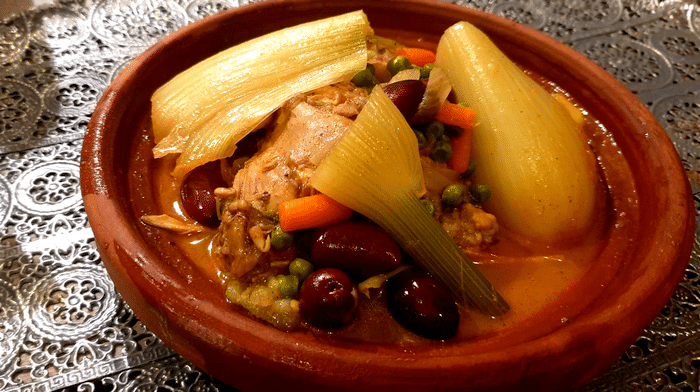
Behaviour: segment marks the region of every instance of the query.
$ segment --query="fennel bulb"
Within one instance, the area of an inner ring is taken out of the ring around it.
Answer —
[[[367,103],[354,122],[323,161],[319,165],[310,180],[310,184],[319,191],[371,219],[387,231],[420,266],[449,287],[461,303],[469,305],[489,315],[496,316],[507,312],[509,306],[451,238],[421,204],[417,196],[424,193],[423,177],[416,136],[403,116],[381,88],[374,88]]]
[[[476,111],[476,124],[474,128],[473,157],[479,166],[474,180],[491,186],[492,198],[483,206],[498,218],[500,224],[528,238],[548,242],[575,237],[590,227],[595,215],[594,207],[599,184],[594,156],[582,131],[582,123],[574,119],[568,108],[520,69],[480,30],[467,22],[460,22],[447,29],[438,44],[436,64],[446,71],[459,101],[466,103]]]

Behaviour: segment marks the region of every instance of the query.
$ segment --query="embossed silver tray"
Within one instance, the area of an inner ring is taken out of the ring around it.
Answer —
[[[117,294],[101,264],[83,208],[79,186],[79,156],[86,124],[103,90],[131,59],[168,33],[191,22],[224,9],[244,5],[249,1],[221,0],[64,0],[7,16],[0,22],[0,257],[0,390],[14,391],[113,390],[229,390],[178,356],[143,326]],[[586,55],[627,85],[650,109],[665,128],[680,153],[697,197],[700,187],[700,9],[699,1],[627,0],[476,0],[452,2],[505,16],[545,32]],[[606,373],[583,388],[589,391],[682,391],[700,390],[700,244],[697,240],[686,274],[674,298],[625,355]]]

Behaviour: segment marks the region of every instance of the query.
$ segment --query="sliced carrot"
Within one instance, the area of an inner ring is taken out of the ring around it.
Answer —
[[[473,128],[475,115],[475,111],[471,108],[445,101],[440,107],[436,116],[436,120],[448,125],[458,126],[465,130]]]
[[[447,162],[447,167],[461,174],[468,169],[471,151],[475,113],[473,109],[446,101],[441,105],[436,116],[437,120],[445,124],[461,127],[464,131],[461,136],[451,138],[452,155]]]
[[[417,66],[422,67],[429,63],[434,63],[436,58],[435,53],[429,50],[420,48],[406,47],[401,48],[397,49],[396,54],[406,56],[410,60],[412,64]]]
[[[309,196],[284,201],[280,204],[279,213],[280,225],[283,231],[288,232],[304,229],[319,227],[341,222],[350,219],[354,211],[323,194],[317,194]]]
[[[461,136],[453,137],[451,140],[452,154],[446,163],[448,168],[449,168],[460,174],[466,172],[469,167],[473,134],[473,129],[465,129]]]

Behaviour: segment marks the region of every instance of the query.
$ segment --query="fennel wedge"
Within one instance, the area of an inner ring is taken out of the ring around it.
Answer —
[[[476,124],[473,131],[473,157],[479,168],[475,176],[475,181],[490,185],[493,195],[484,207],[494,214],[502,225],[530,239],[547,242],[576,238],[585,232],[594,220],[595,202],[599,186],[595,158],[583,133],[581,121],[577,121],[567,107],[519,68],[480,30],[467,22],[460,22],[447,29],[438,44],[436,65],[446,71],[459,101],[466,103],[476,111]]]
[[[177,75],[152,95],[152,121],[156,145],[153,151],[156,158],[173,153],[180,153],[173,174],[178,178],[203,163],[230,156],[235,150],[237,142],[258,126],[283,103],[295,95],[350,78],[367,66],[367,37],[372,31],[366,16],[361,10],[283,29],[243,43],[223,51],[208,58]]]
[[[380,88],[375,88],[365,106],[353,124],[317,168],[309,182],[314,188],[341,203],[367,216],[387,231],[417,263],[436,278],[442,280],[456,295],[459,301],[489,315],[496,316],[504,314],[510,307],[466,256],[464,252],[442,228],[436,220],[425,211],[417,196],[424,192],[423,178],[416,137],[401,113]]]

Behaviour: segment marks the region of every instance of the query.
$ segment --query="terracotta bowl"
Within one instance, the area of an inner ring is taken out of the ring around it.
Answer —
[[[430,390],[569,390],[582,385],[611,366],[655,318],[676,289],[689,259],[695,224],[690,190],[681,162],[667,135],[647,109],[622,85],[590,61],[563,44],[515,22],[464,7],[424,0],[388,1],[271,1],[234,9],[191,24],[160,41],[130,64],[104,93],[91,120],[84,142],[81,171],[85,207],[103,260],[119,292],[146,326],[178,353],[209,374],[244,391],[301,390],[425,391]],[[458,20],[468,20],[487,33],[510,57],[561,85],[612,132],[630,167],[639,198],[640,226],[627,240],[632,245],[625,256],[600,260],[562,301],[577,302],[578,314],[555,328],[546,315],[517,327],[514,331],[481,340],[427,346],[414,349],[322,339],[303,332],[285,333],[249,318],[229,305],[219,289],[205,277],[169,242],[168,234],[142,225],[138,217],[154,211],[154,191],[150,185],[150,168],[149,103],[152,92],[180,71],[229,46],[283,27],[363,8],[378,34],[433,47],[444,30]]]

